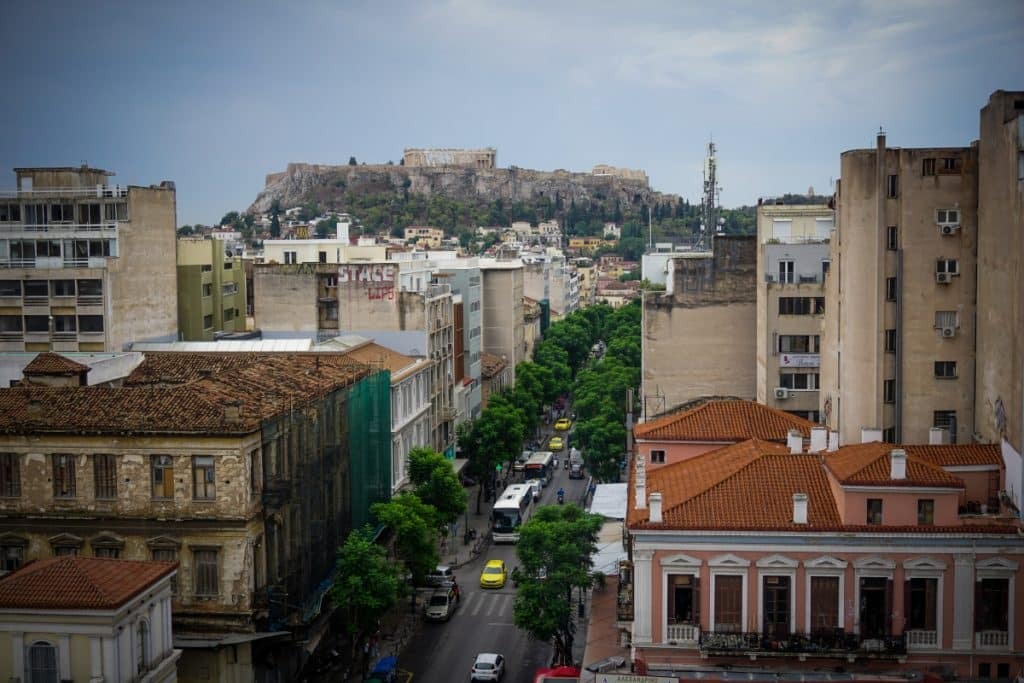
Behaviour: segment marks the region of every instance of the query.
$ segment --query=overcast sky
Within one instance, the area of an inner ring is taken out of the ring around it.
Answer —
[[[282,170],[288,162],[399,161],[404,147],[497,147],[499,166],[586,171],[599,162],[647,170],[653,189],[699,200],[705,146],[712,136],[718,148],[722,203],[729,208],[787,192],[829,192],[843,150],[871,146],[881,125],[891,146],[965,146],[978,136],[978,112],[994,89],[1024,89],[1024,4],[1021,0],[746,2],[491,0],[324,2],[201,1],[59,2],[36,0],[5,3],[0,26],[4,125],[0,140],[0,190],[14,187],[13,167],[81,164],[113,170],[115,182],[146,185],[168,179],[177,184],[178,224],[217,222],[226,211],[246,208],[263,186],[265,174]]]

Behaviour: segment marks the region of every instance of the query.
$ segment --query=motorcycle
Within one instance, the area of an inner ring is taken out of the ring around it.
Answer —
[[[559,490],[557,494],[557,500],[558,504],[563,504],[564,502],[564,491],[560,490]]]

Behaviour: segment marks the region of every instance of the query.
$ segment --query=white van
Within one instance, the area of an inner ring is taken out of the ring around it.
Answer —
[[[541,496],[542,486],[542,481],[539,479],[531,479],[526,482],[532,487],[533,502],[537,502]]]

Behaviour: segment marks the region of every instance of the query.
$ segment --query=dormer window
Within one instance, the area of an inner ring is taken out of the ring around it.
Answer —
[[[883,503],[882,499],[875,499],[869,498],[866,502],[866,523],[869,525],[882,525],[882,515]]]
[[[919,499],[917,502],[917,521],[918,525],[934,525],[934,499]]]

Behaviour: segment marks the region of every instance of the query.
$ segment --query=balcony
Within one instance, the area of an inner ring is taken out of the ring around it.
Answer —
[[[1008,631],[1000,630],[983,630],[975,633],[975,646],[979,649],[1007,649],[1009,644],[1008,635]]]
[[[902,636],[883,636],[863,639],[859,635],[846,633],[842,628],[809,634],[793,634],[773,635],[756,632],[724,632],[702,631],[700,635],[699,649],[702,655],[733,656],[743,656],[800,657],[852,658],[857,656],[876,658],[897,658],[906,655],[906,646]]]
[[[908,630],[904,632],[907,650],[930,649],[935,649],[939,647],[937,631],[933,630]]]
[[[700,641],[701,632],[698,625],[680,623],[669,623],[666,629],[666,638],[670,644],[695,645]]]

